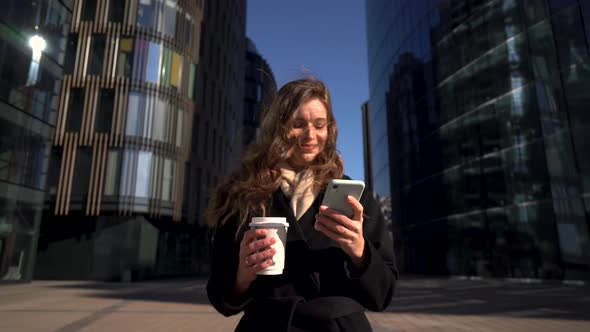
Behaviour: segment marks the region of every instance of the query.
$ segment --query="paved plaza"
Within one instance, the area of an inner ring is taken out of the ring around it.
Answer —
[[[0,284],[0,331],[54,331],[58,332],[81,331],[208,331],[232,331],[240,316],[226,318],[217,313],[208,303],[205,292],[205,281],[183,279],[133,283],[115,283],[68,281],[36,281],[24,284]],[[374,331],[590,331],[590,286],[558,283],[525,283],[494,280],[472,280],[411,278],[400,281],[394,302],[384,313],[368,313]]]

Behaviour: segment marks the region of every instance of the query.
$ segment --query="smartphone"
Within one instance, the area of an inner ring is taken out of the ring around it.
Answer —
[[[365,186],[364,182],[359,180],[333,179],[328,183],[322,203],[322,204],[343,214],[349,217],[353,217],[353,210],[346,199],[349,194],[359,200],[364,190]]]

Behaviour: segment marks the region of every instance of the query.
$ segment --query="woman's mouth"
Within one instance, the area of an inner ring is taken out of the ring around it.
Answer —
[[[301,150],[304,151],[312,151],[315,147],[315,145],[313,144],[304,144],[300,145]]]

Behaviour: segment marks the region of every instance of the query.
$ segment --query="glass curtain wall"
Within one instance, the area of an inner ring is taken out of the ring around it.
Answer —
[[[384,193],[391,192],[394,219],[399,219],[397,240],[402,241],[402,266],[410,272],[508,277],[588,279],[590,268],[588,197],[588,135],[590,98],[583,92],[590,79],[590,60],[588,44],[589,8],[587,1],[517,1],[513,0],[463,1],[367,1],[367,16],[371,103],[374,127],[372,135],[374,178],[389,180],[389,187],[377,188]]]
[[[6,0],[2,2],[0,17],[0,282],[10,280],[30,280],[32,276],[42,211],[44,203],[52,133],[55,126],[55,117],[62,76],[67,37],[67,28],[71,13],[70,8],[58,1],[46,1],[26,2]]]

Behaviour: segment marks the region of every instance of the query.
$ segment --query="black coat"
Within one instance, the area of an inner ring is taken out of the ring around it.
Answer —
[[[285,195],[279,189],[273,196],[273,203],[268,216],[285,216],[290,225],[287,236],[285,267],[283,275],[259,275],[244,295],[238,296],[233,292],[239,259],[239,246],[243,233],[235,240],[235,234],[238,222],[237,217],[232,218],[223,226],[216,229],[214,235],[210,278],[207,285],[208,297],[214,307],[225,316],[237,314],[243,310],[244,314],[235,331],[372,331],[363,310],[382,311],[387,307],[392,298],[398,274],[396,269],[392,241],[386,228],[383,217],[376,202],[368,192],[360,199],[364,209],[364,221],[363,225],[368,263],[365,270],[360,273],[355,271],[351,261],[336,243],[314,228],[315,218],[324,195],[319,195],[306,213],[297,221]]]

